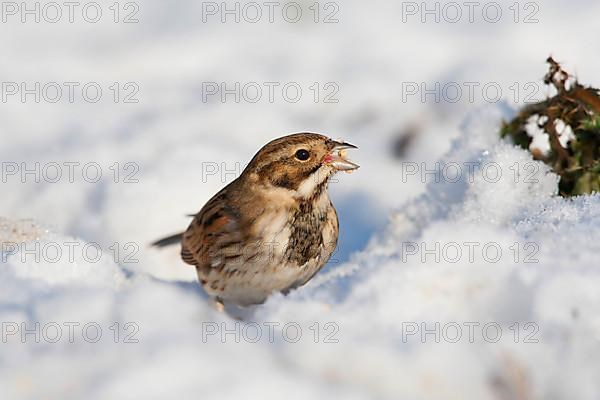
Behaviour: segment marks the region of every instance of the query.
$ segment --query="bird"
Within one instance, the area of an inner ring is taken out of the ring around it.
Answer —
[[[346,151],[357,146],[316,133],[303,132],[288,135],[270,141],[257,152],[239,176],[211,198],[194,217],[187,230],[154,242],[153,246],[162,247],[181,242],[181,257],[184,262],[195,267],[200,285],[209,296],[220,305],[231,304],[243,307],[261,304],[272,294],[279,292],[286,294],[310,281],[330,258],[337,245],[339,230],[338,216],[327,191],[330,178],[338,171],[352,172],[360,167],[346,157]]]

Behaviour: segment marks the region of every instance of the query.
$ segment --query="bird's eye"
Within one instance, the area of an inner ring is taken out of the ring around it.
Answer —
[[[308,151],[304,149],[300,149],[295,153],[295,157],[299,160],[304,161],[309,159],[310,155],[309,151]]]

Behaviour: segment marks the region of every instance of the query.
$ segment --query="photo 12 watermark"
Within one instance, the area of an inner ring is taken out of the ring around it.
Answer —
[[[540,82],[531,81],[523,82],[512,82],[508,84],[492,81],[462,81],[428,82],[404,81],[401,85],[402,103],[446,103],[450,104],[459,103],[466,103],[470,104],[483,103],[495,104],[502,100],[512,101],[516,104],[529,104],[536,103],[544,99],[547,95],[548,89]]]
[[[106,247],[94,242],[68,241],[70,240],[60,241],[37,240],[29,241],[19,241],[3,240],[0,244],[0,259],[2,263],[6,263],[11,257],[16,259],[22,263],[48,263],[52,264],[65,263],[73,264],[81,260],[90,263],[99,263],[106,257],[112,259],[115,263],[121,265],[136,264],[140,261],[137,257],[141,246],[135,242],[115,242]]]
[[[222,103],[275,103],[279,102],[292,103],[298,103],[303,99],[311,101],[315,103],[339,103],[339,99],[338,95],[340,88],[336,82],[324,82],[326,83],[314,82],[309,85],[291,81],[281,82],[272,81],[268,82],[202,82],[202,102],[206,103],[219,101]]]
[[[536,2],[501,2],[488,1],[482,2],[476,1],[456,2],[452,1],[448,2],[414,2],[402,2],[402,23],[412,22],[429,23],[446,23],[450,24],[483,22],[493,24],[497,24],[504,20],[517,24],[535,24],[539,23],[540,5]]]
[[[0,83],[0,102],[5,103],[48,103],[52,104],[62,102],[71,103],[81,103],[94,104],[102,101],[123,104],[136,104],[140,102],[138,95],[140,90],[139,85],[135,82],[130,81],[126,82],[114,82],[106,84],[92,81],[82,82],[75,81],[53,82],[39,82],[41,81],[29,82],[4,81]]]
[[[454,161],[430,163],[422,162],[403,162],[400,166],[401,182],[405,183],[416,180],[424,184],[431,183],[448,183],[452,184],[461,182],[474,183],[478,178],[485,182],[494,184],[504,180],[514,183],[521,183],[532,184],[539,183],[542,163],[538,161],[532,161],[515,162],[506,168],[499,163],[492,161],[485,161],[481,162],[471,161],[464,161],[458,162]]]
[[[95,162],[65,161],[31,162],[3,161],[0,165],[0,182],[5,183],[39,184],[44,183],[50,184],[63,183],[83,183],[94,184],[101,181],[112,182],[116,184],[134,184],[139,183],[139,177],[140,165],[134,162],[114,162],[110,164]]]
[[[418,342],[423,343],[473,343],[481,341],[488,343],[497,343],[502,339],[504,335],[515,343],[538,344],[539,340],[538,336],[539,330],[538,324],[534,322],[526,322],[522,323],[516,322],[503,329],[501,324],[493,321],[484,323],[480,322],[467,321],[463,322],[402,322],[402,343]]]
[[[110,21],[114,23],[133,24],[139,23],[140,4],[136,2],[85,2],[71,1],[57,2],[53,1],[43,2],[27,2],[1,1],[0,6],[0,21],[5,24],[9,23],[38,24],[42,23],[49,24],[69,23],[67,24],[81,23],[96,24],[102,21]]]
[[[296,322],[247,322],[233,321],[220,323],[212,322],[203,322],[201,329],[201,337],[202,343],[253,343],[264,342],[273,343],[277,341],[294,344],[302,341],[305,342],[335,344],[339,343],[339,335],[340,328],[338,324],[334,322],[314,322],[309,325]]]
[[[507,254],[515,264],[523,263],[527,264],[540,263],[536,257],[539,252],[540,247],[538,243],[534,242],[514,242],[507,245],[492,241],[481,242],[473,241],[469,241],[455,242],[457,241],[443,242],[439,241],[433,242],[418,242],[408,241],[401,244],[401,259],[403,263],[414,261],[422,263],[466,263],[471,264],[484,263],[495,264],[501,261]]]
[[[339,17],[340,5],[336,2],[278,2],[274,1],[260,2],[251,2],[202,2],[202,22],[239,23],[253,24],[262,23],[267,23],[272,24],[280,22],[290,24],[294,24],[302,22],[312,22],[316,24],[334,24],[339,23]]]
[[[102,340],[116,343],[133,344],[139,343],[139,339],[137,336],[140,330],[139,324],[134,322],[115,322],[111,324],[100,323],[92,321],[86,322],[63,321],[59,322],[51,321],[42,323],[38,322],[8,321],[3,321],[0,325],[1,340],[3,344],[13,343],[17,342],[24,343],[48,343],[52,344],[61,343],[67,343],[71,344],[80,342],[93,344],[98,343]]]
[[[248,163],[235,162],[202,161],[200,165],[201,183],[216,182],[223,184],[229,183],[238,178],[246,167]],[[321,182],[325,177],[326,172],[318,171],[308,178],[317,182]],[[335,175],[327,176],[329,184],[335,184],[339,182],[339,178]]]

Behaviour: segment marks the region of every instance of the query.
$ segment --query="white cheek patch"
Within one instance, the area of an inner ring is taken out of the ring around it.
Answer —
[[[323,166],[311,174],[308,178],[303,181],[296,191],[298,196],[305,198],[307,198],[314,194],[315,189],[330,177],[331,171],[330,167],[326,166]]]

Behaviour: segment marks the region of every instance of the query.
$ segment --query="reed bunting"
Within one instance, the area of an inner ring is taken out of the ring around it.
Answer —
[[[345,151],[356,146],[313,133],[298,133],[275,139],[259,150],[240,176],[211,198],[196,215],[186,231],[157,241],[153,245],[161,247],[182,241],[181,257],[183,261],[196,267],[199,280],[205,291],[216,300],[243,306],[263,303],[272,292],[287,292],[305,284],[326,264],[337,245],[338,233],[338,218],[327,192],[328,181],[335,172],[356,170],[359,166],[346,158]]]

